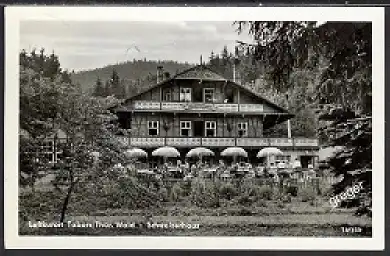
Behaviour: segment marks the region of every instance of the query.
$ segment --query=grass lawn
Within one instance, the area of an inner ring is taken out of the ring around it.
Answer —
[[[110,236],[125,235],[172,236],[314,236],[321,237],[344,236],[362,236],[367,237],[371,236],[371,219],[367,217],[360,217],[354,216],[351,210],[347,211],[327,212],[312,211],[289,213],[272,213],[271,209],[265,208],[261,212],[259,207],[254,209],[250,216],[236,215],[223,215],[217,213],[225,211],[224,209],[204,209],[203,214],[186,216],[177,212],[175,208],[171,208],[168,215],[154,215],[152,211],[127,211],[127,214],[119,215],[119,211],[114,212],[114,214],[105,216],[100,215],[88,216],[68,216],[67,221],[74,223],[91,223],[92,228],[69,228],[65,226],[64,228],[29,228],[27,221],[21,222],[21,235],[98,235]],[[361,230],[357,233],[342,233],[342,227],[359,227]],[[199,213],[203,210],[193,207],[191,209],[187,208],[182,212],[195,212]],[[108,228],[95,226],[96,221],[106,224],[110,224],[113,226]],[[117,223],[135,224],[130,227],[118,227]],[[206,215],[211,212],[215,213],[212,215]]]

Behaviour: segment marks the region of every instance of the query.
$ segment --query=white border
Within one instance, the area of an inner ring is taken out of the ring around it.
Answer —
[[[67,249],[77,248],[94,249],[217,249],[281,249],[300,250],[304,249],[321,250],[384,250],[384,244],[384,134],[384,8],[380,7],[262,7],[255,8],[235,7],[125,7],[6,7],[5,17],[6,45],[5,132],[5,182],[4,187],[5,203],[4,207],[5,248],[29,248],[40,249],[44,248]],[[316,238],[308,237],[302,238],[290,237],[113,237],[18,237],[18,126],[19,86],[18,82],[19,24],[20,20],[34,20],[125,21],[182,21],[261,20],[306,20],[351,21],[372,21],[373,41],[373,126],[374,130],[373,143],[373,149],[375,153],[373,161],[373,183],[373,238]]]

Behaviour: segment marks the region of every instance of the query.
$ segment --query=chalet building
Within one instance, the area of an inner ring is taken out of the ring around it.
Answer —
[[[155,149],[162,146],[173,146],[179,150],[183,161],[187,152],[192,148],[202,146],[215,151],[215,159],[219,159],[221,151],[228,147],[236,146],[244,148],[248,153],[248,160],[253,163],[257,163],[256,155],[259,150],[265,147],[277,147],[283,151],[287,159],[300,160],[303,167],[314,163],[318,152],[318,140],[313,138],[292,138],[290,130],[284,138],[269,138],[263,137],[263,131],[279,123],[285,123],[290,128],[288,120],[294,117],[287,110],[273,103],[236,82],[224,78],[204,65],[198,65],[170,77],[161,77],[162,72],[159,68],[157,84],[142,92],[128,99],[115,110],[122,128],[131,130],[130,135],[119,137],[131,147],[139,147],[149,152],[149,162],[154,162],[151,152]]]

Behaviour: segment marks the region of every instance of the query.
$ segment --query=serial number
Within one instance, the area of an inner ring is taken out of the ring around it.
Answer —
[[[342,232],[345,233],[360,233],[362,232],[362,228],[357,226],[356,227],[354,226],[351,227],[351,226],[347,227],[341,227]]]

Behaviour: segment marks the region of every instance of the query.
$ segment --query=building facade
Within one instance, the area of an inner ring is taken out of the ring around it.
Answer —
[[[198,65],[172,77],[163,79],[150,88],[127,100],[115,109],[120,123],[121,127],[130,130],[130,135],[118,137],[131,147],[138,147],[147,151],[152,162],[151,152],[155,149],[162,146],[173,146],[181,152],[182,159],[184,160],[186,152],[195,147],[207,147],[216,153],[215,159],[219,159],[221,151],[228,147],[236,146],[244,148],[248,153],[248,160],[254,163],[258,162],[256,155],[259,150],[265,147],[277,147],[285,153],[285,157],[293,160],[300,159],[303,166],[314,164],[318,149],[318,140],[314,138],[292,138],[289,133],[283,138],[263,138],[263,131],[279,123],[285,122],[294,116],[286,110],[235,82],[224,78],[203,65]]]

